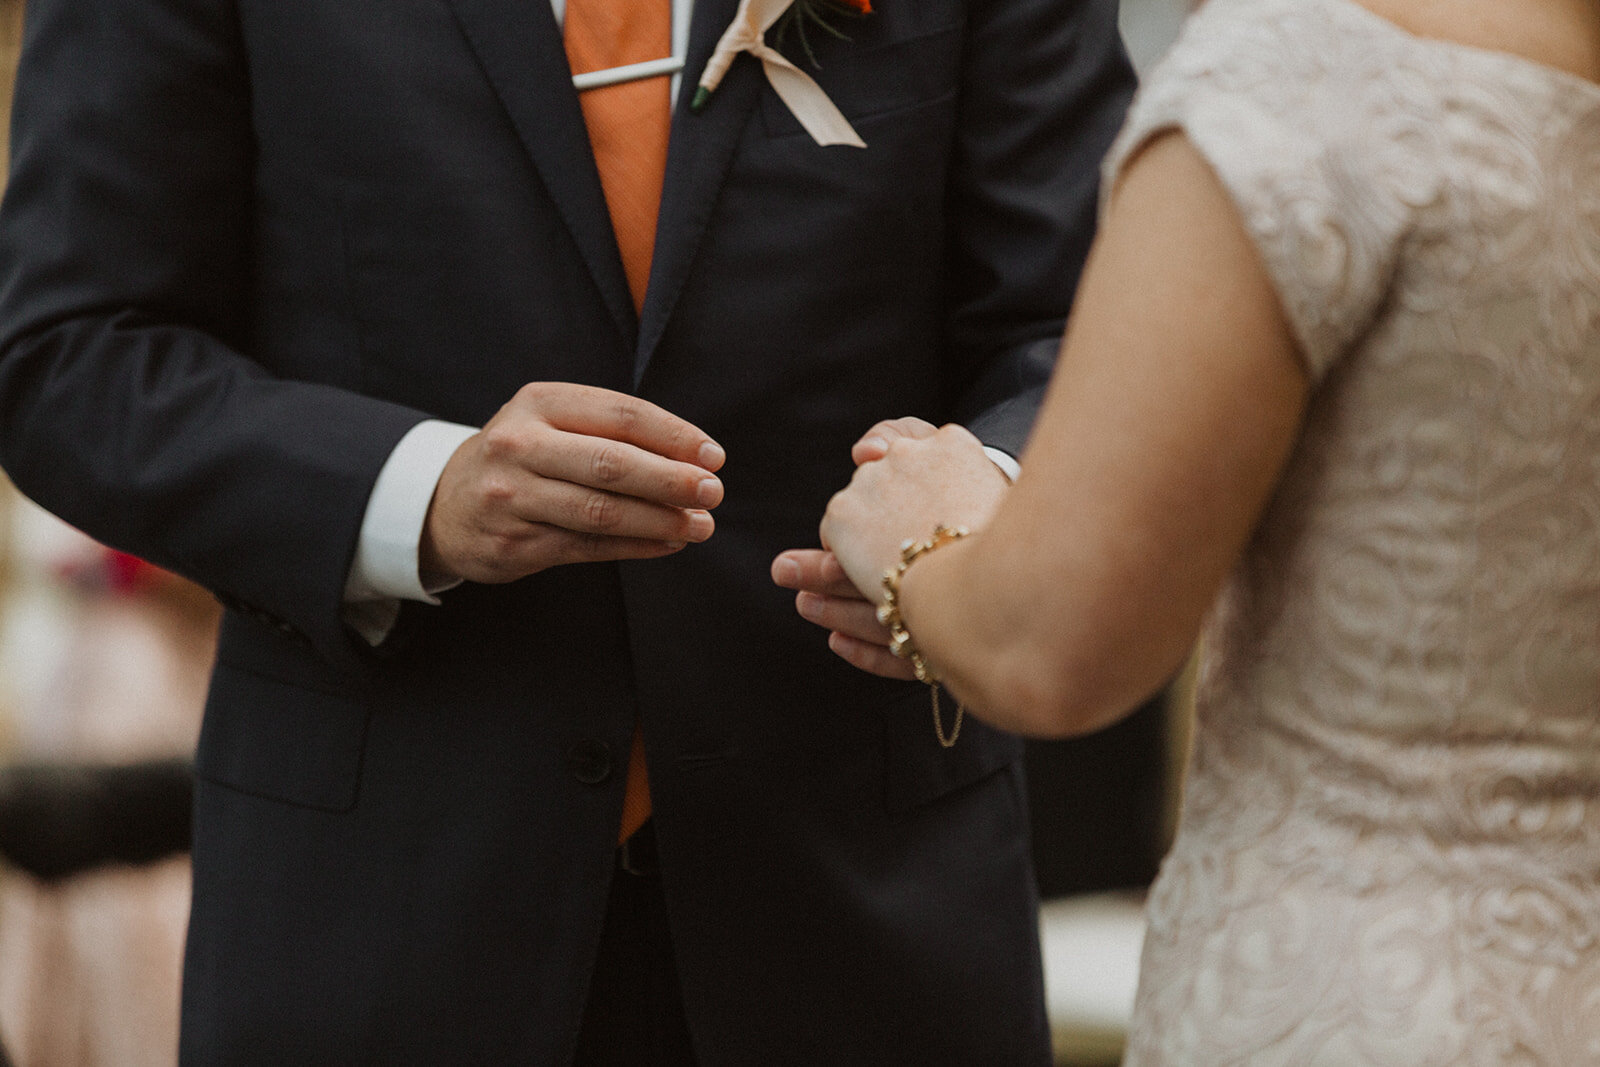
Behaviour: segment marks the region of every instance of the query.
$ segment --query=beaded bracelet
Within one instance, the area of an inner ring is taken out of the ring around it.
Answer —
[[[900,606],[900,582],[911,564],[923,555],[969,535],[970,531],[964,527],[949,527],[939,524],[927,540],[919,542],[907,541],[901,547],[900,561],[895,568],[885,571],[882,580],[884,600],[877,610],[878,621],[889,630],[891,640],[888,647],[892,654],[909,662],[917,679],[930,687],[932,713],[936,738],[944,749],[953,747],[960,733],[965,711],[964,703],[959,703],[952,728],[947,736],[944,729],[939,696],[940,681],[933,673],[905,625]]]

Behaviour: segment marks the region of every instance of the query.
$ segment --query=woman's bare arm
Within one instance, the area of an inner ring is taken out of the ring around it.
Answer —
[[[917,644],[954,692],[994,725],[1030,734],[1069,735],[1107,725],[1164,682],[1187,656],[1205,614],[1255,526],[1296,438],[1308,390],[1307,378],[1275,292],[1231,200],[1200,154],[1178,133],[1153,140],[1125,172],[1087,266],[1051,391],[1022,463],[1023,473],[985,531],[918,560],[901,585],[904,616]],[[850,489],[836,497],[823,524],[823,538],[862,592],[878,600],[882,571],[895,562],[903,539],[927,537],[934,524],[984,520],[988,506],[941,496],[939,485],[963,465],[986,461],[969,435],[952,427],[929,439],[896,441],[885,459],[859,469]],[[835,641],[845,659],[869,650]]]

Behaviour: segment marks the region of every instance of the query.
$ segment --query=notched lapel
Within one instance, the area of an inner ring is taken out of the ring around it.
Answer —
[[[632,342],[637,324],[613,230],[559,31],[548,0],[447,0],[566,223],[623,337]]]
[[[668,158],[649,283],[641,316],[634,379],[639,384],[685,283],[739,142],[765,81],[759,63],[747,55],[736,58],[713,97],[700,113],[691,112],[688,106],[706,62],[737,11],[737,0],[695,0],[686,64],[673,116]]]

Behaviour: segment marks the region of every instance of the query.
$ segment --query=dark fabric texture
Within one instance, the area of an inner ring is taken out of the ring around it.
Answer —
[[[861,675],[834,657],[767,574],[775,552],[812,543],[827,498],[850,477],[849,445],[878,418],[962,419],[990,444],[1021,451],[1092,232],[1099,164],[1132,90],[1111,0],[885,0],[843,40],[817,38],[815,75],[870,146],[822,149],[796,128],[748,56],[738,60],[703,113],[677,108],[648,299],[634,316],[554,18],[541,0],[30,0],[16,101],[11,182],[0,216],[0,462],[28,494],[101,540],[200,581],[229,606],[196,762],[195,893],[186,963],[182,1057],[186,1064],[569,1063],[604,919],[629,739],[637,718],[648,743],[664,895],[689,1029],[703,1064],[1040,1064],[1048,1058],[1019,742],[971,722],[948,752],[934,740],[923,687]],[[339,601],[369,489],[397,439],[428,415],[480,425],[525,382],[567,380],[638,393],[709,431],[729,452],[715,538],[662,561],[557,568],[502,587],[460,586],[438,608],[410,604],[387,645],[369,651],[340,624]],[[682,92],[690,93],[735,0],[698,0]]]
[[[0,769],[0,855],[5,862],[41,880],[54,881],[107,865],[151,863],[189,849],[193,780],[188,760],[154,760],[127,764],[16,764]]]
[[[633,1067],[646,1062],[654,1067],[695,1067],[696,1062],[685,1016],[670,931],[670,923],[656,859],[653,829],[647,822],[630,843],[635,857],[614,873],[591,985],[579,1030],[575,1067]]]
[[[1089,736],[1067,740],[1028,741],[1025,753],[1035,872],[1041,895],[1046,898],[1093,892],[1144,889],[1153,881],[1166,846],[1168,806],[1171,800],[1168,766],[1167,698],[1164,694],[1151,699],[1117,724]]]

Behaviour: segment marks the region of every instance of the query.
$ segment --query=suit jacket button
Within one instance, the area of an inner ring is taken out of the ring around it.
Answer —
[[[613,763],[610,745],[598,740],[585,738],[571,747],[566,756],[567,768],[575,780],[586,785],[599,785],[610,779],[613,769]]]

